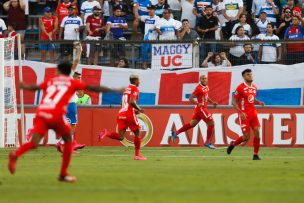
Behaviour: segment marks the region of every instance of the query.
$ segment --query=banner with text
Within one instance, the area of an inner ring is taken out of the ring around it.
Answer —
[[[139,102],[140,105],[191,105],[188,99],[195,87],[198,83],[200,74],[204,74],[208,76],[208,84],[210,89],[209,96],[222,105],[231,105],[232,96],[236,88],[243,80],[241,73],[245,68],[251,68],[253,72],[254,82],[258,89],[257,97],[268,105],[287,105],[298,106],[303,105],[304,63],[286,66],[273,64],[255,65],[250,65],[227,68],[211,68],[201,69],[197,68],[174,71],[147,70],[129,69],[95,66],[79,65],[78,71],[82,73],[82,80],[92,85],[104,85],[116,88],[125,87],[129,85],[129,75],[135,73],[139,75],[141,81],[139,87],[140,91]],[[56,65],[46,63],[27,61],[23,61],[23,79],[25,83],[35,84],[54,76],[56,72]],[[103,94],[99,93],[86,92],[92,97],[92,105],[119,105],[121,102],[121,95],[110,93]],[[36,92],[24,91],[24,100],[25,104],[38,104],[43,94],[38,91]],[[19,81],[18,74],[16,74],[16,85]],[[17,65],[15,70],[18,71]],[[17,97],[19,103],[19,95]],[[19,91],[17,88],[17,95]]]
[[[190,43],[183,43],[179,44],[153,44],[152,47],[152,54],[151,69],[154,70],[165,70],[176,69],[187,68],[191,68],[193,67],[192,52],[192,44]]]

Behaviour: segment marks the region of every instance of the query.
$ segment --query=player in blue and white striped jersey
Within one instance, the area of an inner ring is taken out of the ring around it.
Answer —
[[[277,16],[279,13],[279,7],[272,1],[274,0],[266,0],[266,3],[262,5],[260,11],[259,10],[259,15],[263,12],[267,13],[267,20],[271,22],[274,26],[276,29],[277,20]]]

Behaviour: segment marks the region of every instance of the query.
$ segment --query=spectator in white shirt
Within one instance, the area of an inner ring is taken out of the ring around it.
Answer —
[[[182,8],[181,20],[186,19],[188,19],[189,23],[191,28],[194,29],[196,25],[196,17],[193,13],[192,11],[194,2],[196,0],[183,0],[181,4]]]
[[[246,14],[241,14],[241,15],[239,19],[240,22],[234,25],[233,29],[232,30],[232,34],[234,34],[237,27],[239,26],[243,26],[244,30],[245,30],[245,34],[248,36],[251,36],[251,27],[247,22],[247,18]]]
[[[176,40],[178,37],[179,29],[182,25],[183,24],[179,21],[175,20],[172,18],[171,19],[171,14],[170,10],[165,9],[163,13],[163,18],[161,18],[158,22],[156,26],[156,31],[159,35],[159,40]]]
[[[93,14],[93,9],[95,6],[100,7],[100,3],[98,1],[92,0],[87,0],[83,2],[81,6],[80,12],[81,14],[81,18],[84,23],[85,24],[87,17]]]
[[[7,36],[6,35],[7,27],[4,21],[2,21],[4,20],[0,18],[0,38],[3,37]]]
[[[76,14],[76,7],[75,5],[71,5],[68,9],[69,13],[69,15],[63,18],[62,23],[61,21],[59,36],[59,40],[62,40],[62,33],[63,35],[63,39],[66,40],[79,40],[79,34],[80,32],[83,28],[83,23],[82,19],[78,16]],[[66,53],[70,55],[72,54],[73,50],[73,44],[65,44],[63,50],[62,49],[63,53],[62,54]]]
[[[234,63],[239,60],[237,59],[244,54],[244,50],[243,45],[245,43],[237,42],[237,41],[250,40],[250,39],[246,34],[245,36],[245,31],[243,27],[244,26],[240,26],[236,28],[236,30],[235,34],[230,37],[229,40],[232,41],[236,41],[236,42],[230,49],[229,51],[230,55],[230,57],[229,57],[232,64],[236,64]]]
[[[266,64],[273,63],[275,63],[281,61],[281,52],[282,54],[281,44],[279,43],[266,43],[268,42],[261,44],[259,50],[259,54],[258,58],[259,62]],[[279,37],[272,32],[274,32],[274,28],[273,24],[269,23],[267,25],[267,30],[266,34],[262,34],[260,37],[260,40],[263,41],[271,40],[272,41],[279,40]]]
[[[181,18],[182,7],[181,6],[181,0],[167,0],[168,5],[169,3],[171,13],[172,13],[174,19],[179,21],[183,20]]]
[[[255,18],[255,23],[259,29],[259,30],[261,34],[265,34],[266,32],[267,24],[272,22],[268,21],[270,20],[267,20],[267,13],[264,11],[263,10],[260,14],[259,18],[257,18],[259,19]]]
[[[241,0],[223,0],[223,5],[222,3],[223,8],[222,9],[222,13],[225,18],[225,25],[222,29],[222,34],[223,32],[224,39],[228,39],[231,35],[231,32],[233,28],[234,24],[236,24],[237,23],[240,16],[243,12],[243,1]]]
[[[160,19],[155,13],[156,9],[156,7],[152,5],[148,7],[148,9],[149,15],[144,15],[140,16],[140,21],[144,23],[145,25],[145,29],[144,40],[157,40],[158,36],[158,33],[155,31],[156,25]],[[147,44],[145,43],[141,45],[141,55],[143,62],[143,68],[145,69],[147,68],[148,54],[151,53],[151,44]]]
[[[259,15],[259,11],[260,13],[261,8],[266,2],[266,0],[253,0],[252,5],[251,11],[252,13],[253,18],[258,17]]]

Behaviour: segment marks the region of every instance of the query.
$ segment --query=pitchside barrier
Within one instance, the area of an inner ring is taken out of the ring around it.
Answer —
[[[186,41],[172,41],[141,41],[119,40],[95,40],[80,40],[83,47],[82,64],[89,64],[89,57],[98,54],[98,65],[109,66],[117,66],[120,58],[127,58],[129,68],[144,69],[150,68],[154,70],[171,70],[196,67],[194,68],[205,67],[207,66],[202,64],[210,51],[215,56],[217,52],[222,54],[222,59],[228,59],[233,66],[250,63],[246,59],[252,57],[254,63],[262,63],[283,64],[287,65],[304,62],[304,41],[300,40],[260,41],[262,40],[239,41],[200,40]],[[55,56],[56,62],[62,61],[63,56],[70,54],[73,55],[71,48],[74,42],[67,40],[61,41],[57,40],[51,41],[38,41],[25,41],[26,53],[26,59],[37,61],[41,61],[41,53],[40,46],[44,44],[49,44],[55,48]],[[248,43],[252,45],[252,51],[250,55],[242,58],[238,57],[244,53],[243,45]],[[212,62],[213,57],[209,57],[209,62]],[[260,58],[259,56],[259,48],[261,48]],[[223,57],[224,52],[227,58]]]
[[[172,130],[180,128],[184,124],[190,121],[194,108],[191,104],[190,106],[144,106],[145,114],[139,114],[140,130],[142,138],[142,145],[149,147],[158,147],[169,146],[176,147],[181,146],[196,147],[203,146],[207,130],[206,124],[202,121],[195,127],[187,132],[180,134],[178,140],[173,144],[170,138]],[[258,115],[261,126],[261,145],[267,147],[304,147],[304,108],[291,106],[274,106],[272,107],[258,108]],[[90,107],[80,107],[78,116],[79,122],[76,129],[77,137],[77,141],[88,146],[133,146],[133,135],[128,129],[126,139],[121,142],[119,142],[106,138],[99,143],[98,138],[99,132],[105,128],[111,131],[117,131],[116,119],[119,106],[92,106]],[[210,107],[210,111],[213,115],[215,126],[215,131],[213,139],[213,143],[217,146],[225,146],[231,141],[236,139],[242,135],[241,129],[238,123],[238,115],[234,109],[230,106],[220,106],[216,108]],[[27,131],[32,127],[35,109],[35,106],[29,106],[25,108],[25,122]],[[51,129],[41,144],[50,145],[57,143],[56,136]],[[246,145],[247,146],[252,146],[252,138]]]

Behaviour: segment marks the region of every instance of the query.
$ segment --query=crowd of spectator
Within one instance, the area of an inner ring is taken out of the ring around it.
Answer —
[[[41,55],[41,61],[46,61],[49,53],[51,63],[55,63],[55,52],[56,46],[50,42],[53,40],[77,40],[81,39],[96,40],[96,43],[89,43],[86,48],[87,63],[97,65],[101,54],[103,50],[98,41],[103,40],[173,40],[200,41],[200,63],[202,67],[240,65],[253,63],[293,63],[304,62],[304,43],[295,43],[281,44],[272,42],[280,40],[302,40],[304,35],[302,12],[304,8],[304,0],[174,0],[4,0],[1,5],[0,32],[0,37],[11,36],[15,33],[20,34],[23,40],[27,30],[39,30],[41,40],[50,41],[40,45]],[[120,59],[119,64],[127,63],[125,46],[122,42],[112,46],[111,59],[111,66],[115,64],[115,59]],[[144,43],[140,47],[140,58],[146,68],[149,62],[150,44]],[[61,54],[72,53],[73,45],[67,43],[60,47]],[[214,43],[216,39],[231,41],[228,47],[222,44]],[[248,40],[257,40],[262,42],[249,44]],[[21,52],[25,53],[24,44]],[[129,38],[126,33],[130,33]]]

